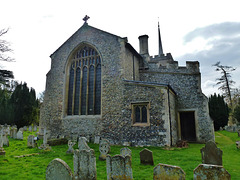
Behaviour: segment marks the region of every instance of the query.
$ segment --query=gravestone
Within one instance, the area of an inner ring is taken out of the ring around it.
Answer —
[[[0,133],[0,155],[5,155],[6,152],[4,151],[3,144],[3,128]]]
[[[194,170],[194,180],[230,180],[231,178],[231,176],[226,170],[223,166],[216,165],[204,164],[199,164]]]
[[[238,137],[240,137],[240,129],[236,132],[238,132]]]
[[[153,180],[160,180],[164,179],[171,180],[185,180],[185,176],[186,176],[185,172],[179,167],[177,166],[173,166],[165,164],[162,164],[160,163],[154,168],[153,173]]]
[[[79,137],[78,142],[78,147],[79,151],[86,149],[86,150],[90,150],[90,148],[87,143],[87,139],[84,137]]]
[[[27,131],[27,126],[24,126],[23,129],[23,131]]]
[[[48,164],[46,171],[46,180],[71,180],[73,179],[73,175],[71,170],[67,163],[62,160],[58,158],[57,158],[53,160]]]
[[[103,139],[100,141],[99,148],[100,153],[99,160],[106,160],[107,153],[108,154],[110,151],[110,144],[108,140],[107,139]]]
[[[222,150],[219,149],[221,148],[217,148],[216,144],[212,141],[208,141],[205,146],[201,149],[202,161],[203,164],[221,165],[222,165]]]
[[[32,125],[29,126],[29,131],[32,132]]]
[[[51,150],[51,146],[50,148],[49,144],[47,144],[48,133],[49,133],[45,127],[44,129],[43,142],[43,143],[39,148],[39,149],[50,150]]]
[[[124,157],[128,155],[131,157],[132,153],[130,149],[126,147],[122,148],[120,151],[120,155]]]
[[[34,124],[33,129],[34,132],[37,131],[37,125],[35,125]]]
[[[23,140],[23,132],[20,130],[18,131],[16,137],[17,135],[16,139]]]
[[[27,146],[30,147],[34,148],[36,145],[35,141],[34,140],[35,136],[33,135],[29,135],[28,138]]]
[[[10,125],[8,125],[6,131],[7,131],[7,135],[10,135]]]
[[[13,139],[17,139],[17,129],[18,128],[14,127],[12,129],[12,137]]]
[[[88,149],[90,150],[84,149],[80,151],[78,149],[74,151],[73,159],[74,171],[74,179],[85,180],[96,180],[97,178],[96,163],[96,159],[95,154],[93,149]]]
[[[154,165],[153,156],[152,151],[151,151],[146,148],[144,149],[140,152],[140,160],[141,164],[150,165]]]
[[[120,155],[116,155],[112,157],[109,155],[108,154],[106,158],[107,174],[107,180],[131,180],[133,179],[131,163],[131,157],[127,155],[127,156],[124,157]]]
[[[77,143],[70,141],[72,140],[68,140],[68,149],[66,153],[69,154],[73,154],[74,151],[73,146]]]
[[[99,144],[100,140],[100,136],[95,136],[94,140],[94,144]]]
[[[10,147],[9,146],[9,142],[6,132],[5,135],[4,133],[2,137],[3,139],[3,145]]]

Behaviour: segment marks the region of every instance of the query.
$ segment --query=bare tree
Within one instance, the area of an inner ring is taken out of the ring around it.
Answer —
[[[5,54],[8,52],[12,52],[12,49],[10,47],[10,43],[5,40],[1,39],[0,40],[0,61],[4,61],[11,62],[15,60],[7,55]],[[9,81],[9,79],[10,79],[14,78],[13,73],[12,71],[11,71],[0,69],[0,84],[3,84]],[[0,32],[0,38],[8,32],[8,29],[1,29]]]
[[[220,87],[218,89],[222,91],[224,96],[228,99],[231,107],[232,107],[232,100],[231,91],[233,90],[232,85],[236,83],[231,79],[231,72],[236,70],[236,68],[234,68],[231,66],[224,66],[220,64],[220,61],[215,64],[212,66],[216,66],[216,71],[220,71],[222,75],[221,77],[216,79],[217,81],[216,85],[220,85]]]

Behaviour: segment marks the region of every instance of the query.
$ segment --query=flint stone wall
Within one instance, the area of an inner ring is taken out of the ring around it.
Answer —
[[[164,83],[169,84],[173,88],[177,95],[176,108],[177,111],[184,111],[193,110],[197,112],[195,117],[196,131],[196,137],[198,142],[206,142],[210,140],[214,140],[214,132],[213,123],[209,115],[208,104],[208,100],[206,96],[202,93],[201,88],[201,76],[199,70],[199,62],[187,62],[185,67],[179,67],[177,63],[172,66],[172,62],[164,66],[157,66],[157,64],[153,65],[148,70],[144,70],[140,71],[140,81],[146,81],[160,83]]]

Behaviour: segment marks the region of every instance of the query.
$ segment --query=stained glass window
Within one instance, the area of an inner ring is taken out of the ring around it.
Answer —
[[[69,77],[68,79],[69,83],[68,87],[67,108],[67,115],[97,115],[101,114],[101,60],[99,55],[95,49],[89,45],[83,44],[73,55],[71,60],[71,64],[69,68]]]
[[[72,115],[72,103],[73,95],[74,79],[74,64],[73,62],[70,68],[69,82],[68,95],[68,115]]]

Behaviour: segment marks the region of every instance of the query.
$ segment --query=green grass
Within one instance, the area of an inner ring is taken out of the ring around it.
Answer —
[[[27,148],[27,136],[35,133],[31,132],[28,132],[24,132],[24,140],[16,140],[9,138],[10,147],[4,147],[6,154],[5,156],[0,156],[0,180],[19,179],[45,179],[45,174],[46,168],[49,162],[56,158],[59,158],[65,161],[73,171],[73,156],[66,153],[68,146],[66,145],[52,146],[52,151],[45,151],[34,148]],[[139,153],[144,147],[129,147],[132,151],[132,162],[133,176],[135,180],[148,180],[153,178],[153,168],[159,163],[179,166],[186,172],[186,179],[193,179],[193,171],[201,162],[201,155],[200,150],[205,144],[200,144],[190,143],[188,148],[178,149],[180,148],[171,148],[167,150],[163,148],[155,147],[146,147],[153,152],[154,162],[154,166],[140,164]],[[236,149],[235,141],[240,140],[236,133],[232,133],[225,131],[219,131],[215,133],[217,146],[223,151],[223,164],[226,170],[231,174],[232,180],[240,179],[240,150]],[[106,179],[106,161],[98,161],[99,154],[98,145],[89,143],[89,146],[95,150],[97,170],[97,177],[99,180]],[[121,146],[111,146],[111,151],[110,155],[112,156],[120,153]],[[41,154],[19,158],[14,157],[14,156],[38,153]],[[77,145],[73,146],[76,150]]]

